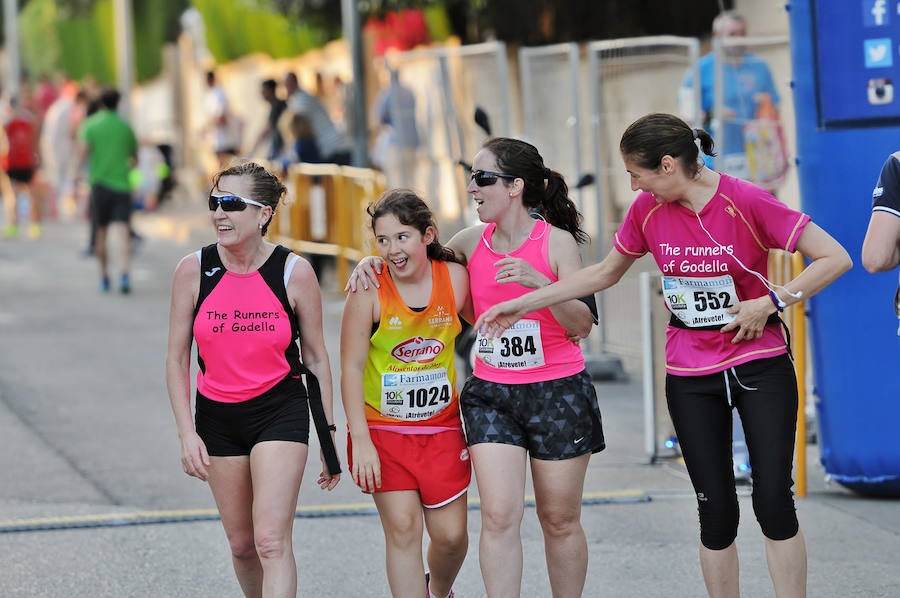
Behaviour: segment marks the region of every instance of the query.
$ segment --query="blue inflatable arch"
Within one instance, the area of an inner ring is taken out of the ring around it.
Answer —
[[[788,5],[791,29],[793,88],[797,127],[797,163],[803,210],[844,245],[854,260],[854,268],[808,303],[821,457],[827,476],[852,490],[869,495],[900,496],[900,341],[892,301],[897,282],[897,272],[869,275],[861,266],[860,251],[870,215],[872,191],[882,166],[889,154],[900,149],[900,14],[894,13],[896,1],[797,0]]]

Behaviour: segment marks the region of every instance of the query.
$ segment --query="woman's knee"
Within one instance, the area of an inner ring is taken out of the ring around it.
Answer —
[[[548,508],[538,505],[537,512],[538,519],[545,535],[550,536],[567,536],[581,529],[580,514],[580,508]]]
[[[701,542],[703,546],[711,550],[721,550],[726,548],[734,542],[737,536],[739,521],[739,509],[736,495],[733,500],[725,500],[714,503],[708,498],[698,496],[698,508],[701,531]]]
[[[281,531],[269,530],[271,531],[257,532],[255,540],[255,548],[256,552],[261,559],[278,559],[291,551],[290,543],[291,541],[291,536]]]
[[[513,529],[517,530],[520,528],[524,514],[524,505],[519,508],[513,507],[507,504],[494,506],[482,503],[481,511],[482,525],[482,530],[494,533],[502,533],[507,532]]]
[[[796,508],[790,490],[784,490],[767,493],[754,487],[753,496],[753,507],[756,518],[764,535],[768,538],[774,540],[784,540],[792,538],[799,529],[799,523],[796,514]]]
[[[240,559],[254,559],[258,557],[256,545],[251,532],[235,532],[227,534],[230,548],[233,557]]]
[[[401,547],[413,545],[421,542],[423,531],[421,518],[414,517],[411,513],[409,517],[391,517],[389,521],[384,521],[384,532],[386,540],[393,545]]]
[[[468,533],[455,533],[450,535],[430,536],[430,546],[429,550],[435,551],[434,554],[439,555],[441,559],[447,562],[457,561],[461,562],[465,557],[468,551]]]
[[[429,533],[431,544],[439,548],[444,552],[456,554],[462,552],[463,554],[467,551],[469,538],[465,526],[458,529],[443,529],[436,533]]]

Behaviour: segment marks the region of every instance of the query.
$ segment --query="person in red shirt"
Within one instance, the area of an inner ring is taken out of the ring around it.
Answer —
[[[38,207],[32,192],[32,183],[37,165],[37,127],[34,117],[27,111],[22,109],[17,98],[11,98],[10,103],[10,114],[3,126],[3,149],[0,163],[10,182],[12,194],[6,198],[7,223],[3,236],[11,237],[17,235],[20,220],[26,217],[30,219],[29,237],[36,238],[40,233]]]

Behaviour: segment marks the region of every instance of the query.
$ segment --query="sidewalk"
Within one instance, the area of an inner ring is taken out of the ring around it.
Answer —
[[[95,260],[81,257],[88,230],[83,222],[48,222],[39,241],[0,239],[0,433],[5,450],[0,453],[0,595],[15,597],[149,597],[241,596],[231,568],[229,550],[206,485],[181,473],[178,443],[165,389],[164,364],[171,275],[179,259],[214,239],[201,198],[179,198],[153,214],[139,214],[134,225],[147,238],[135,260],[132,295],[100,294]],[[588,536],[590,561],[585,597],[705,597],[697,556],[696,505],[683,466],[675,460],[649,465],[643,450],[643,419],[638,372],[628,382],[597,383],[609,449],[592,457],[586,482],[582,519]],[[824,482],[816,445],[809,448],[808,496],[796,502],[808,544],[810,598],[900,596],[900,503],[864,498]],[[301,596],[387,596],[381,527],[370,501],[345,477],[333,493],[324,494],[311,483],[320,466],[315,447],[308,462],[294,535]],[[773,596],[766,570],[763,543],[754,518],[747,488],[742,488],[740,546],[743,597]],[[541,534],[533,508],[528,508],[521,531],[526,563],[522,596],[550,596]],[[473,483],[469,554],[455,586],[458,598],[484,596],[478,565],[479,512]],[[337,380],[339,323],[344,299],[325,285],[326,338]],[[338,428],[343,429],[343,410],[336,408]],[[339,438],[339,453],[345,454],[344,438]]]

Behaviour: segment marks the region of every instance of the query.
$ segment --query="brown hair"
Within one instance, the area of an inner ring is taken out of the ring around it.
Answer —
[[[376,219],[389,214],[394,215],[403,225],[412,226],[424,235],[429,227],[433,228],[435,232],[434,240],[427,246],[427,257],[434,260],[462,263],[454,251],[440,244],[437,233],[437,227],[432,213],[426,202],[413,191],[408,189],[393,189],[383,193],[378,200],[367,207],[367,212],[371,218],[371,226],[374,232]]]
[[[251,198],[272,208],[273,215],[281,199],[285,196],[287,191],[286,187],[277,176],[256,162],[243,162],[228,167],[217,173],[213,180],[212,189],[216,189],[221,178],[227,176],[246,177],[251,180]],[[266,234],[271,218],[261,228],[262,235]]]

